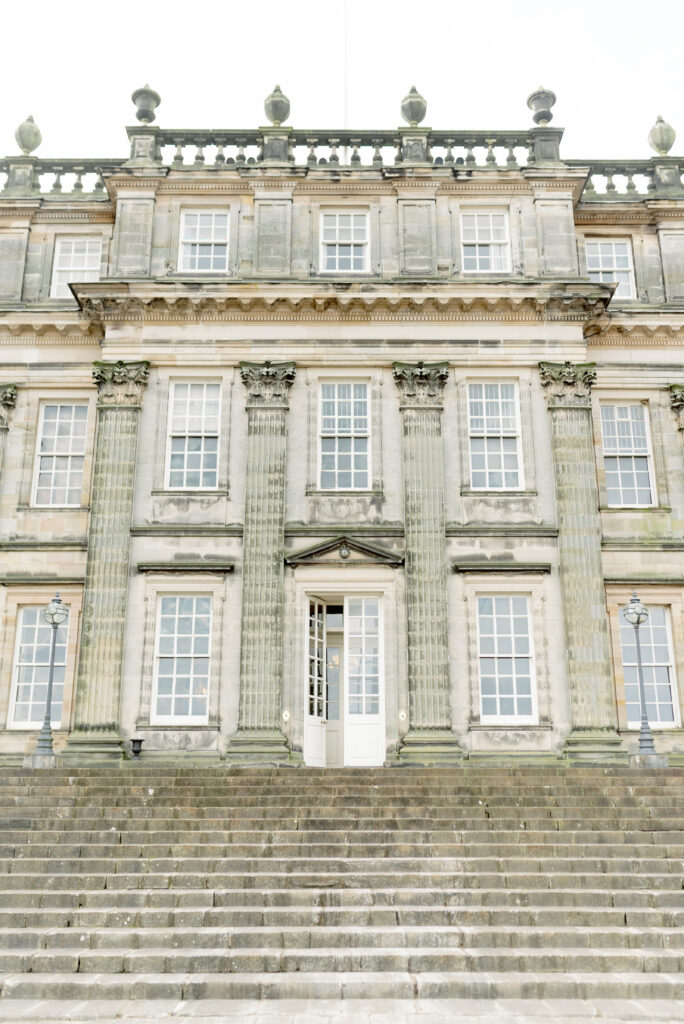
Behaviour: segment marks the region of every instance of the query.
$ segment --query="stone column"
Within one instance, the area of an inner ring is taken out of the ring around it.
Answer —
[[[67,761],[76,762],[82,758],[120,758],[122,753],[119,731],[119,702],[123,663],[125,619],[129,578],[130,531],[140,408],[149,373],[148,362],[119,362],[113,363],[98,362],[94,364],[93,376],[98,388],[97,428],[88,541],[88,552],[75,702],[75,722],[64,756]]]
[[[11,412],[16,403],[16,396],[17,390],[15,384],[0,384],[0,481],[2,478],[2,473],[4,454],[9,428],[9,423]]]
[[[602,537],[592,424],[590,390],[596,378],[594,364],[541,363],[540,373],[550,412],[559,539],[559,566],[564,616],[571,704],[571,731],[566,743],[566,753],[571,760],[589,761],[622,759],[626,757],[617,730],[613,673],[601,555]]]
[[[262,364],[241,363],[241,376],[247,391],[248,430],[246,460],[246,488],[243,545],[243,571],[240,686],[238,731],[231,741],[227,753],[227,759],[245,762],[285,760],[290,756],[281,728],[283,658],[284,574],[284,518],[287,414],[290,388],[295,378],[294,363],[273,364],[268,361]]]
[[[400,393],[403,428],[403,468],[408,636],[409,699],[409,728],[399,755],[402,759],[425,762],[449,761],[461,754],[451,728],[451,712],[448,647],[446,548],[444,490],[444,462],[441,422],[444,386],[448,376],[447,363],[394,364],[394,378]]]

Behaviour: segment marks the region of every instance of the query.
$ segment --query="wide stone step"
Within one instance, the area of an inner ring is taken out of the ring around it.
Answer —
[[[0,928],[0,955],[30,951],[57,952],[81,957],[86,950],[129,954],[139,950],[193,951],[208,949],[214,951],[260,949],[277,950],[304,949],[321,952],[345,949],[477,949],[515,951],[530,949],[538,951],[587,949],[616,952],[639,951],[678,953],[684,952],[684,931],[678,928],[642,928],[595,926],[561,926],[547,927],[520,925],[514,927],[499,925],[427,924],[413,925],[395,922],[385,924],[297,926],[293,924],[224,927],[216,926],[160,928],[121,927],[117,928]]]
[[[73,935],[73,929],[100,929],[209,928],[302,927],[435,926],[517,928],[524,927],[674,929],[684,927],[684,910],[599,908],[586,906],[579,908],[563,907],[496,907],[397,905],[391,906],[373,906],[311,907],[287,906],[185,907],[174,909],[136,908],[132,907],[61,909],[53,908],[0,910],[0,929],[6,930],[10,943],[12,934],[22,935],[29,929],[65,929]]]
[[[378,862],[362,867],[350,860],[337,862],[327,869],[320,864],[309,871],[286,871],[278,873],[263,862],[257,871],[246,869],[197,877],[197,873],[92,873],[14,874],[0,875],[0,892],[15,889],[67,889],[76,890],[109,889],[155,889],[220,888],[235,887],[249,889],[261,886],[287,888],[313,887],[330,889],[392,886],[448,889],[463,888],[518,888],[530,890],[561,888],[614,890],[621,888],[681,891],[681,878],[676,874],[622,874],[618,872],[594,873],[588,872],[544,874],[540,872],[470,873],[463,871],[438,871],[428,862],[414,870],[402,868],[396,861],[392,870],[378,870]]]
[[[109,857],[40,858],[20,856],[0,862],[0,889],[6,882],[5,874],[23,874],[59,876],[81,873],[88,875],[106,874],[181,875],[193,874],[211,876],[235,872],[240,874],[334,872],[344,875],[355,872],[395,870],[401,872],[458,872],[470,877],[495,873],[610,875],[649,875],[657,879],[666,874],[681,876],[682,862],[663,858],[611,857],[590,858],[562,857],[466,857],[460,847],[427,849],[422,853],[401,847],[395,850],[385,847],[376,856],[368,846],[340,850],[323,846],[318,857],[314,845],[296,851],[268,848],[261,851],[236,848],[228,857],[127,857],[120,855]]]
[[[233,887],[158,889],[73,889],[11,890],[0,893],[0,908],[14,908],[20,911],[35,908],[47,909],[192,908],[249,906],[264,907],[328,907],[347,906],[362,907],[433,906],[460,907],[540,907],[609,908],[622,910],[647,909],[675,910],[684,908],[684,889],[655,890],[651,889],[555,889],[475,888],[467,889],[454,886],[447,890],[408,886],[400,888],[389,886],[346,888],[332,885],[326,888],[237,888]]]
[[[654,973],[600,973],[439,972],[411,975],[406,972],[368,972],[351,973],[261,974],[225,975],[198,973],[191,975],[150,974],[130,975],[81,974],[69,975],[42,974],[10,975],[2,978],[2,997],[8,999],[104,1000],[145,999],[311,999],[402,999],[423,998],[526,999],[680,999],[684,997],[684,978]]]
[[[140,974],[145,973],[276,973],[407,971],[411,973],[468,971],[571,972],[575,971],[676,973],[682,970],[683,953],[678,950],[656,949],[569,948],[539,949],[530,947],[506,948],[435,948],[373,947],[315,949],[310,947],[270,948],[206,948],[191,950],[160,948],[133,950],[72,950],[68,949],[0,951],[0,972]]]

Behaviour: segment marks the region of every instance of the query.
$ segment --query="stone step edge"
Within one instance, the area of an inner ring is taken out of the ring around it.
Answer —
[[[168,999],[242,998],[247,999],[276,998],[320,999],[386,998],[406,1000],[417,998],[512,998],[517,999],[566,998],[652,998],[681,999],[684,995],[684,977],[665,973],[616,972],[609,975],[599,972],[558,972],[521,974],[517,972],[438,972],[423,974],[403,972],[313,972],[307,976],[256,973],[251,975],[159,974],[104,975],[100,974],[62,976],[53,974],[7,975],[0,977],[0,1000],[48,998],[52,1000],[83,999]]]

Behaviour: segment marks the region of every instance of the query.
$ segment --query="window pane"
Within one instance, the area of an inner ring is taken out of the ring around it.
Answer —
[[[159,718],[206,720],[210,665],[209,646],[211,627],[211,596],[182,596],[159,598],[159,622],[156,658],[156,690],[153,715]],[[190,701],[191,693],[200,699]]]
[[[481,711],[483,719],[493,718],[533,720],[533,701],[531,647],[527,597],[498,595],[494,597],[480,596],[477,601]],[[524,657],[511,657],[515,650],[515,654],[524,654]]]
[[[14,723],[38,728],[44,719],[52,635],[52,627],[43,621],[42,606],[20,608],[17,624],[17,642],[14,666],[14,677],[12,707],[12,715]],[[67,650],[69,618],[57,629],[56,634],[53,686],[51,705],[51,720],[53,728],[59,728],[61,724],[61,714]]]
[[[675,723],[676,717],[675,679],[668,609],[662,606],[649,606],[649,618],[639,628],[643,672],[649,722],[652,726]],[[638,727],[641,719],[641,710],[638,684],[637,653],[633,628],[620,614],[620,630],[626,710],[628,722],[631,727]]]

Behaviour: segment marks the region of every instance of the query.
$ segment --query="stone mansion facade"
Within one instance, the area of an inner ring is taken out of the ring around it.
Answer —
[[[651,614],[641,631],[649,717],[659,751],[684,764],[684,160],[669,156],[675,133],[659,118],[648,139],[656,155],[627,162],[561,158],[561,130],[550,125],[554,94],[541,89],[528,100],[535,126],[518,132],[438,131],[421,127],[426,103],[413,89],[401,104],[406,126],[392,131],[301,131],[284,126],[290,105],[278,88],[266,100],[267,128],[215,131],[161,129],[154,124],[158,95],[147,86],[133,94],[139,124],[128,129],[131,156],[115,160],[46,159],[32,154],[41,138],[31,118],[16,131],[22,155],[0,159],[0,761],[18,763],[33,749],[44,714],[51,632],[40,613],[57,590],[70,611],[57,635],[52,713],[57,749],[66,764],[128,756],[132,737],[142,738],[144,759],[278,761],[324,766],[538,759],[621,761],[634,751],[640,716],[633,632],[620,614],[634,587]]]

